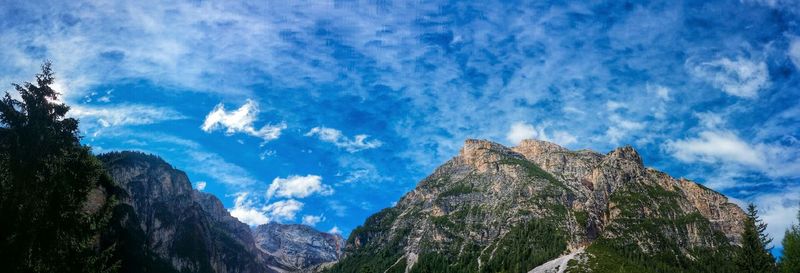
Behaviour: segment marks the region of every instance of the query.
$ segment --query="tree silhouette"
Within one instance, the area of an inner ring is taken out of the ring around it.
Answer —
[[[775,263],[774,258],[771,254],[769,244],[772,240],[765,232],[767,225],[758,216],[758,211],[755,205],[750,203],[747,208],[747,216],[744,223],[744,230],[742,234],[742,245],[737,254],[736,264],[738,268],[738,272],[747,273],[760,273],[773,272],[775,268]]]
[[[0,262],[4,272],[112,272],[114,267],[110,260],[110,249],[98,250],[98,235],[108,221],[112,200],[105,198],[101,190],[113,184],[91,152],[79,143],[77,119],[65,117],[70,108],[59,100],[59,95],[51,86],[55,79],[50,62],[45,62],[36,76],[36,83],[12,84],[20,95],[18,100],[7,92],[0,102],[0,216]],[[86,201],[91,191],[100,192],[97,200]]]
[[[785,236],[782,242],[783,248],[783,255],[780,262],[780,272],[785,273],[793,273],[800,272],[800,209],[799,207],[797,218],[798,224],[793,225],[786,231]]]

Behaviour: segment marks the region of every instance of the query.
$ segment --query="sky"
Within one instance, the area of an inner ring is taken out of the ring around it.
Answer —
[[[574,3],[554,1],[451,1],[232,1],[20,1],[0,0],[0,83],[11,92],[11,83],[30,82],[44,60],[52,60],[57,79],[55,86],[80,122],[82,141],[97,153],[119,150],[135,150],[156,154],[188,174],[196,189],[217,195],[233,215],[251,226],[268,222],[306,223],[320,230],[347,234],[370,215],[393,204],[435,168],[457,154],[466,138],[488,139],[511,147],[526,137],[547,140],[572,149],[590,149],[603,153],[626,144],[638,149],[646,165],[702,183],[731,197],[736,204],[757,203],[778,251],[784,231],[796,218],[800,193],[800,3],[795,0],[737,1],[578,1]]]

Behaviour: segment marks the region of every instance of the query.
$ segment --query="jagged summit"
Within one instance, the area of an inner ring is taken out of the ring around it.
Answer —
[[[174,168],[160,157],[139,152],[124,152],[108,153],[98,156],[111,176],[126,193],[112,220],[115,227],[113,241],[121,246],[123,261],[121,272],[290,272],[315,268],[338,259],[341,252],[342,239],[338,236],[317,231],[309,226],[293,225],[281,230],[297,230],[294,232],[256,233],[248,226],[230,215],[218,198],[213,195],[192,189],[191,184],[185,173]],[[272,244],[269,252],[264,251],[261,244],[264,234],[269,234],[271,242],[283,242],[280,244]]]
[[[603,154],[587,150],[572,151],[553,143],[539,140],[525,140],[515,147],[510,148],[491,141],[468,139],[457,155],[439,167],[392,207],[373,215],[361,226],[352,231],[345,250],[345,257],[330,271],[335,272],[477,272],[526,271],[572,250],[586,248],[585,252],[574,256],[578,262],[573,266],[579,272],[590,271],[604,261],[627,261],[630,268],[669,264],[674,272],[697,271],[707,266],[723,270],[730,246],[738,243],[744,213],[722,195],[688,180],[676,179],[664,173],[645,168],[640,154],[632,146],[624,146]]]

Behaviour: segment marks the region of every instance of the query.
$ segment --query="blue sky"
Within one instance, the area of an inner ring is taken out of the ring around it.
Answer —
[[[668,1],[636,2],[503,2],[321,1],[285,1],[249,3],[192,1],[169,4],[146,0],[133,3],[97,3],[78,1],[3,1],[0,13],[0,83],[29,81],[44,59],[53,60],[63,100],[73,106],[71,115],[80,118],[83,142],[97,151],[138,150],[157,154],[187,173],[195,186],[220,197],[233,214],[252,225],[265,222],[308,223],[322,230],[335,230],[346,234],[372,213],[389,206],[437,166],[456,154],[465,138],[484,138],[512,146],[522,138],[546,139],[573,149],[589,148],[604,153],[627,143],[639,150],[647,165],[700,182],[734,198],[735,203],[757,202],[777,243],[796,214],[800,193],[800,4],[796,1]]]

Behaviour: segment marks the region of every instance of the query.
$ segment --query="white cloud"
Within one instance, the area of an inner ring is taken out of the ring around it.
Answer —
[[[68,115],[79,119],[84,130],[90,130],[95,136],[100,134],[103,128],[133,125],[144,125],[157,123],[165,121],[183,119],[187,117],[170,108],[135,104],[125,104],[110,106],[92,106],[77,104],[70,107]]]
[[[765,159],[762,154],[750,145],[731,132],[725,131],[704,131],[699,133],[698,137],[674,141],[667,141],[666,146],[667,150],[675,157],[680,160],[686,162],[699,162],[714,163],[723,161],[738,163],[744,165],[759,167],[765,165]]]
[[[226,135],[232,135],[236,133],[243,133],[263,139],[265,142],[276,139],[280,136],[282,130],[286,128],[286,125],[282,123],[277,125],[265,125],[259,129],[255,129],[254,124],[260,111],[258,104],[254,101],[249,99],[239,108],[232,111],[226,111],[223,103],[218,104],[206,117],[201,127],[202,130],[208,133],[215,131],[219,129],[224,129]]]
[[[268,205],[263,208],[263,211],[269,215],[274,220],[280,222],[286,221],[290,221],[294,220],[296,213],[303,209],[304,203],[291,199],[287,199],[289,200],[284,200],[275,202]]]
[[[791,40],[787,53],[787,54],[798,70],[800,70],[800,38],[794,36]]]
[[[266,158],[274,156],[277,152],[274,150],[265,150],[259,154],[259,159],[261,160],[265,160]]]
[[[774,178],[779,177],[800,177],[800,149],[793,146],[788,146],[775,143],[749,143],[730,131],[720,129],[702,130],[697,137],[673,141],[667,141],[664,145],[665,150],[681,161],[690,163],[696,162],[729,164],[733,166],[720,166],[724,168],[730,168],[739,171],[731,171],[726,177],[731,178],[736,176],[743,166],[746,170],[757,171]],[[718,178],[713,184],[733,186]]]
[[[304,198],[315,193],[322,195],[329,195],[333,193],[333,189],[329,186],[322,183],[322,177],[315,175],[298,176],[294,175],[284,178],[276,177],[270,185],[267,191],[267,198],[277,197],[294,198]]]
[[[333,234],[337,234],[341,235],[341,230],[337,227],[339,226],[333,226],[332,228],[327,231],[327,233]]]
[[[202,191],[206,188],[207,182],[203,181],[198,181],[197,183],[196,181],[195,187],[198,191]]]
[[[353,139],[350,138],[343,135],[342,132],[336,129],[323,127],[315,127],[305,134],[305,136],[317,136],[322,141],[332,143],[336,146],[344,149],[351,153],[360,151],[362,150],[376,148],[381,146],[382,142],[376,139],[370,140],[366,139],[370,136],[363,134],[355,135]]]
[[[664,101],[668,101],[671,100],[669,93],[670,93],[670,89],[666,87],[659,85],[652,85],[648,84],[646,87],[647,90],[656,94],[658,98]]]
[[[506,136],[506,139],[514,145],[519,144],[522,140],[529,139],[533,139],[537,138],[541,134],[543,134],[543,132],[538,131],[534,126],[523,122],[515,122],[511,127],[509,131]]]
[[[249,193],[245,192],[237,193],[234,203],[234,208],[229,210],[230,214],[237,219],[242,222],[251,226],[255,226],[263,224],[270,222],[270,218],[265,215],[265,213],[255,208],[252,200],[248,199]]]
[[[627,108],[627,105],[623,103],[615,101],[607,101],[606,104],[606,109],[610,111],[614,111],[618,109],[625,108]]]
[[[766,62],[760,61],[754,61],[739,57],[734,60],[727,58],[722,58],[717,60],[701,63],[692,67],[694,76],[704,80],[708,82],[714,86],[731,95],[746,98],[754,98],[758,96],[758,92],[769,85],[769,76]]]
[[[259,208],[256,201],[250,197],[250,192],[240,192],[236,194],[233,208],[229,210],[230,214],[238,219],[242,222],[252,226],[264,224],[273,221],[280,222],[293,221],[296,215],[305,205],[301,202],[291,199],[279,201],[263,206]]]
[[[624,138],[630,135],[634,132],[641,130],[645,128],[645,123],[628,120],[624,118],[617,114],[613,114],[608,118],[611,123],[609,127],[606,132],[605,136],[610,143],[618,143]]]
[[[507,140],[514,145],[519,144],[522,140],[529,139],[536,139],[553,142],[565,146],[577,142],[577,138],[573,135],[564,131],[553,131],[552,136],[554,137],[549,137],[545,131],[545,126],[540,126],[536,127],[530,124],[523,122],[514,122],[505,136]]]
[[[340,202],[335,200],[332,200],[328,202],[329,208],[334,211],[334,214],[339,217],[345,217],[347,213],[347,208],[346,206],[341,204]]]
[[[314,226],[318,223],[322,221],[324,219],[322,216],[310,215],[304,215],[302,218],[302,224],[310,226]]]

